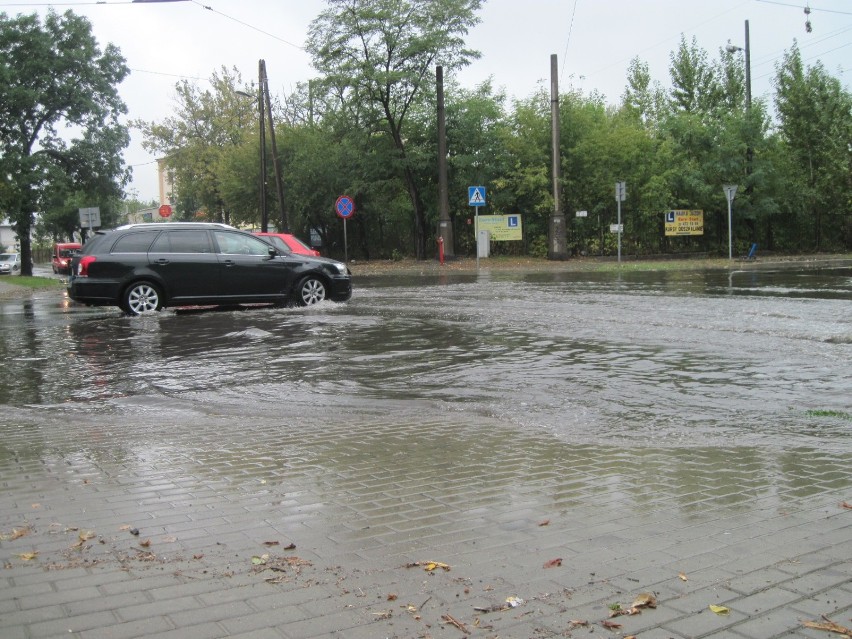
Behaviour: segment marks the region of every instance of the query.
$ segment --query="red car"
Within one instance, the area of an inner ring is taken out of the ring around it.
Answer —
[[[51,260],[53,273],[55,274],[59,273],[70,274],[71,270],[71,261],[77,251],[81,251],[82,245],[79,243],[56,243],[54,246]]]
[[[313,256],[321,256],[320,252],[308,246],[303,242],[291,234],[281,233],[258,232],[253,234],[263,238],[277,248],[286,250],[286,251],[298,254]]]

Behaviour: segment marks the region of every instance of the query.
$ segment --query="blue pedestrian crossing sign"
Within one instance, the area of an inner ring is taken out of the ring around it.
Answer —
[[[485,206],[486,202],[485,194],[486,192],[484,186],[470,186],[468,191],[469,195],[469,206]]]

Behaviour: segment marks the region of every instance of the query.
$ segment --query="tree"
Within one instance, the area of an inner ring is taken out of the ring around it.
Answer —
[[[254,137],[258,121],[256,100],[243,94],[241,74],[235,69],[231,71],[224,67],[210,77],[211,89],[202,90],[193,82],[182,80],[175,86],[178,106],[176,114],[159,123],[137,121],[133,123],[143,131],[143,147],[163,155],[166,166],[173,177],[174,191],[172,198],[177,202],[179,215],[184,219],[193,219],[200,209],[209,220],[258,224],[260,215],[257,205],[259,189],[258,155],[259,141]],[[234,162],[234,154],[245,160],[238,168]],[[222,191],[225,182],[232,187],[230,194]],[[234,175],[235,170],[242,174],[243,180]]]
[[[110,44],[102,52],[92,34],[89,21],[68,11],[61,16],[50,10],[42,24],[37,15],[10,17],[0,13],[0,142],[2,149],[0,172],[9,180],[0,192],[0,206],[9,211],[11,222],[20,242],[24,274],[32,274],[30,236],[36,211],[42,210],[57,193],[82,193],[91,201],[105,201],[120,195],[130,176],[119,154],[130,143],[126,127],[119,123],[118,117],[127,111],[118,95],[117,86],[129,72],[117,48]],[[68,140],[59,131],[75,130],[78,136]]]
[[[850,225],[850,204],[852,192],[852,94],[844,90],[839,80],[828,75],[820,63],[808,68],[804,67],[798,48],[794,46],[785,56],[777,71],[776,86],[776,105],[780,121],[780,133],[785,147],[793,164],[788,183],[791,187],[786,200],[790,205],[790,217],[800,220],[792,233],[808,243],[798,247],[822,250],[826,244],[826,229],[839,240],[843,225]],[[833,224],[824,224],[827,216]]]
[[[648,64],[638,58],[633,58],[628,67],[627,85],[622,96],[622,108],[635,118],[649,126],[658,121],[664,108],[664,93],[659,83],[652,83]]]
[[[687,45],[686,39],[682,36],[678,50],[670,55],[671,62],[670,71],[673,85],[671,95],[673,107],[677,110],[689,113],[708,113],[721,101],[722,91],[719,81],[714,72],[712,65],[708,62],[707,53],[698,47],[696,39],[692,40],[691,45]]]
[[[327,84],[335,90],[339,103],[369,129],[382,130],[389,135],[397,154],[398,171],[407,189],[414,214],[414,243],[417,259],[424,259],[427,230],[426,215],[421,193],[407,155],[405,125],[414,101],[425,87],[433,87],[434,66],[441,65],[449,72],[467,64],[479,54],[465,48],[463,37],[479,20],[475,14],[482,0],[328,0],[329,7],[311,23],[306,49],[312,56],[314,65],[325,77]]]

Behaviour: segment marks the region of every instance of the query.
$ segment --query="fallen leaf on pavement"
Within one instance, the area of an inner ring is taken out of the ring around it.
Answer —
[[[618,629],[622,627],[622,624],[615,622],[605,620],[600,622],[603,627],[609,629]]]
[[[439,568],[443,569],[445,571],[450,571],[450,566],[445,563],[433,561],[427,561],[423,562],[416,562],[410,566],[422,566],[426,571],[431,572]]]
[[[710,610],[717,614],[722,615],[726,615],[730,613],[730,611],[727,607],[716,605],[711,604],[709,607]]]
[[[846,637],[852,637],[852,629],[840,625],[823,616],[824,622],[808,621],[803,623],[804,626],[813,629],[826,631],[839,634]]]
[[[633,608],[657,608],[657,601],[655,595],[652,593],[640,593],[633,602],[632,605]]]
[[[841,507],[844,508],[848,509],[852,509],[852,503],[845,501],[841,503]]]
[[[543,568],[548,569],[546,568],[560,567],[562,564],[562,558],[556,558],[548,561],[543,564]]]
[[[13,529],[11,535],[0,535],[0,540],[14,540],[23,537],[27,535],[31,532],[29,526],[21,529]]]
[[[27,561],[34,560],[38,555],[38,551],[32,551],[34,552],[21,553],[17,555],[21,560]]]
[[[683,582],[688,581],[688,578],[686,574],[682,572],[680,572],[679,574],[678,572],[678,576]]]
[[[550,521],[549,518],[538,523],[538,527],[539,525],[540,527],[549,525]]]

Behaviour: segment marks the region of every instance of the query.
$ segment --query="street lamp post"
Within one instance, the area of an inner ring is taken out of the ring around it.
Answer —
[[[744,55],[745,75],[746,105],[746,114],[748,119],[751,113],[752,97],[751,72],[750,55],[750,44],[749,21],[745,20],[745,46],[741,47],[734,45],[729,42],[725,49],[730,53],[739,51],[743,51]],[[746,172],[749,177],[752,172],[753,149],[749,142],[746,149],[747,155],[747,161]],[[751,187],[749,182],[746,189]]]
[[[746,110],[750,113],[752,100],[751,81],[750,48],[749,21],[745,20],[745,46],[741,47],[731,44],[730,39],[725,49],[730,53],[734,53],[740,50],[744,52],[746,95]]]

